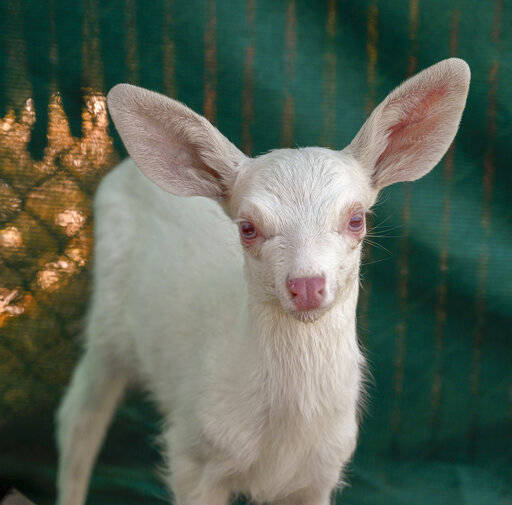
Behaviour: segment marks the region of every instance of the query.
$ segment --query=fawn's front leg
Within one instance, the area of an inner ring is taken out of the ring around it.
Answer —
[[[231,492],[227,485],[211,479],[208,470],[208,464],[200,464],[187,455],[174,456],[170,464],[170,475],[167,482],[175,497],[174,501],[175,505],[228,505]]]
[[[206,460],[197,456],[194,451],[194,447],[188,447],[186,442],[197,439],[194,434],[189,433],[187,422],[182,419],[175,421],[172,427],[162,434],[166,445],[166,460],[169,468],[168,475],[163,478],[174,496],[174,505],[228,505],[230,501],[231,489],[228,482],[222,479],[223,475],[220,471],[220,466],[210,460]]]

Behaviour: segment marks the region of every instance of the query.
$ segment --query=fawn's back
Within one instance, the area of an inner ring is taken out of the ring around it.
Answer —
[[[246,296],[241,253],[237,243],[236,228],[215,203],[203,198],[184,199],[170,196],[143,176],[131,160],[126,160],[103,180],[95,199],[96,239],[95,251],[94,290],[89,322],[95,328],[87,333],[88,338],[104,340],[112,349],[113,356],[154,383],[161,377],[166,391],[170,390],[173,376],[198,372],[201,344],[207,339],[211,342],[220,339],[228,340],[244,328],[238,322],[245,312]]]

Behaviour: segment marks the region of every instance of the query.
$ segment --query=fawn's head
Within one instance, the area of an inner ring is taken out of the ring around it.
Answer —
[[[428,68],[396,88],[373,112],[349,146],[342,151],[319,148],[279,149],[255,158],[245,156],[204,118],[177,101],[147,90],[126,84],[116,85],[108,94],[108,105],[116,126],[131,156],[145,175],[168,192],[181,196],[204,196],[218,201],[238,227],[245,258],[251,296],[263,303],[277,303],[287,312],[304,321],[314,321],[332,306],[347,286],[357,282],[362,244],[366,229],[365,214],[375,202],[378,192],[385,186],[402,181],[413,181],[428,173],[441,159],[455,136],[466,101],[470,76],[468,65],[460,59],[448,59]]]

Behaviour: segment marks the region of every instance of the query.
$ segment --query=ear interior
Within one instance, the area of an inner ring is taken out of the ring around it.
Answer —
[[[430,171],[440,160],[452,142],[458,128],[467,97],[470,77],[469,66],[462,60],[453,58],[441,62],[419,73],[394,90],[373,112],[350,145],[348,149],[370,174],[375,187],[379,189],[395,182],[416,180]]]
[[[238,167],[246,157],[214,127],[207,120],[179,102],[142,88],[126,84],[119,84],[108,93],[108,105],[112,118],[129,153],[144,174],[168,192],[181,196],[206,196],[219,200],[226,197],[237,172]]]

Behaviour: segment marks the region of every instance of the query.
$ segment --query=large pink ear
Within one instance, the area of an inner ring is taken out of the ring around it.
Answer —
[[[241,152],[204,118],[179,102],[154,92],[128,84],[119,84],[110,90],[108,97],[108,107],[117,129],[131,157],[146,176],[168,192],[181,196],[205,196],[220,200],[228,195],[231,186],[236,176],[238,166],[246,159],[245,155]]]
[[[377,106],[347,149],[370,174],[374,187],[378,189],[400,181],[413,181],[425,175],[438,163],[449,147],[455,137],[465,105],[470,82],[470,71],[466,62],[455,57],[440,62],[424,70],[406,81],[388,95],[384,101]]]

